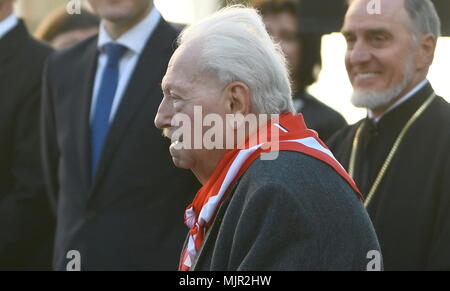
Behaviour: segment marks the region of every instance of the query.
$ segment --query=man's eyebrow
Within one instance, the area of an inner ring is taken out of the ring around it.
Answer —
[[[374,28],[372,29],[368,29],[364,31],[364,34],[391,34],[391,33],[388,29],[384,28]],[[351,30],[348,30],[342,29],[341,32],[344,36],[355,35],[355,32]]]
[[[354,34],[354,32],[355,34],[354,29],[346,27],[347,26],[342,26],[340,32],[345,35]]]
[[[388,29],[384,28],[377,28],[373,29],[370,29],[365,32],[368,34],[391,34],[391,33]]]
[[[170,91],[174,90],[180,92],[183,90],[175,83],[171,83],[163,79],[162,84],[161,82],[161,87],[163,91]]]
[[[168,82],[166,78],[165,77],[162,79],[161,86],[162,90],[164,91],[172,87],[173,86],[169,83]]]
[[[349,35],[353,35],[355,33],[353,31],[345,30],[341,30],[341,34],[343,34],[345,36]]]

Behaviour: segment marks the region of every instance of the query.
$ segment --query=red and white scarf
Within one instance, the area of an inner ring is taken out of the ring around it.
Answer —
[[[334,169],[341,177],[345,179],[362,200],[363,198],[355,183],[345,170],[334,157],[330,150],[327,147],[319,138],[316,132],[307,128],[301,114],[295,115],[288,113],[280,116],[279,121],[270,122],[270,128],[271,132],[277,131],[278,135],[277,140],[270,140],[271,144],[277,141],[277,146],[268,148],[267,144],[262,143],[252,147],[240,150],[238,149],[232,150],[226,153],[217,166],[211,176],[202,188],[197,193],[192,204],[190,204],[185,212],[185,223],[190,229],[188,240],[185,248],[182,253],[179,270],[182,271],[188,271],[196,258],[198,250],[201,248],[205,236],[215,217],[217,211],[222,203],[237,180],[242,176],[252,163],[264,153],[272,152],[277,150],[282,151],[294,151],[302,153],[323,161]],[[269,130],[268,126],[258,130],[258,135],[263,130]],[[269,133],[268,136],[276,136]]]

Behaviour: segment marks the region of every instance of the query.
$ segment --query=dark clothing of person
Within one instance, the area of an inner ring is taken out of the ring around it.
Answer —
[[[264,161],[259,159],[254,162],[232,189],[230,194],[219,209],[217,215],[204,240],[203,246],[200,250],[191,270],[198,271],[277,271],[288,270],[292,271],[309,270],[366,270],[370,260],[366,258],[370,251],[379,251],[379,245],[371,222],[360,199],[346,181],[327,164],[310,156],[296,152],[280,151],[277,159]],[[380,269],[382,264],[380,256]]]
[[[321,102],[311,95],[307,93],[297,94],[294,100],[294,104],[298,113],[302,113],[308,128],[312,129],[318,132],[320,138],[325,141],[329,138],[335,133],[339,130],[347,125],[346,121],[341,114],[334,110],[328,106]]]
[[[49,60],[44,83],[45,90],[42,121],[44,160],[46,179],[58,221],[55,244],[54,269],[65,270],[68,260],[65,256],[69,250],[77,250],[81,254],[81,270],[176,270],[178,265],[178,255],[181,250],[183,239],[187,231],[183,223],[183,212],[200,186],[189,171],[176,169],[168,152],[169,142],[154,125],[154,118],[162,98],[161,81],[173,51],[178,32],[161,18],[139,59],[108,132],[95,177],[91,179],[90,119],[92,92],[98,56],[97,37],[91,38],[67,50],[57,53]]]
[[[39,113],[41,97],[41,79],[45,60],[52,52],[51,48],[37,41],[30,36],[22,20],[0,39],[0,190],[0,270],[46,270],[51,268],[51,252],[54,228],[54,219],[44,187],[39,145]]]
[[[378,236],[383,254],[385,270],[450,270],[450,195],[450,104],[438,96],[415,122],[404,137],[384,177],[367,208]],[[348,170],[353,141],[358,127],[364,123],[360,144],[356,157],[355,170],[355,181],[363,193],[367,195],[391,149],[397,137],[410,118],[434,91],[429,83],[412,97],[386,114],[376,123],[366,118],[355,124],[344,128],[331,138],[328,143],[335,156],[347,170]]]

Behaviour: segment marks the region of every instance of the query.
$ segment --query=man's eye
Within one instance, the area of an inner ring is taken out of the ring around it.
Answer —
[[[376,35],[372,37],[371,40],[374,44],[379,45],[387,41],[389,39],[386,36],[382,35]]]
[[[351,43],[355,42],[356,38],[355,40],[355,37],[349,36],[345,36],[345,39],[347,43]]]
[[[347,46],[348,49],[352,49],[356,41],[356,38],[352,37],[345,37],[346,42]]]
[[[178,101],[182,99],[180,96],[171,94],[170,96],[169,94],[169,98],[175,101]]]

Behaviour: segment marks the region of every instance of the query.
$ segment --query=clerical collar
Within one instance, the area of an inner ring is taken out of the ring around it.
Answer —
[[[425,79],[405,95],[398,100],[379,116],[378,117],[374,117],[372,110],[368,110],[368,119],[370,119],[373,123],[377,124],[385,115],[405,102],[414,96],[418,92],[428,84],[430,82],[426,79]]]
[[[2,21],[0,21],[0,39],[15,27],[19,22],[18,18],[12,13],[11,15],[6,18]]]

